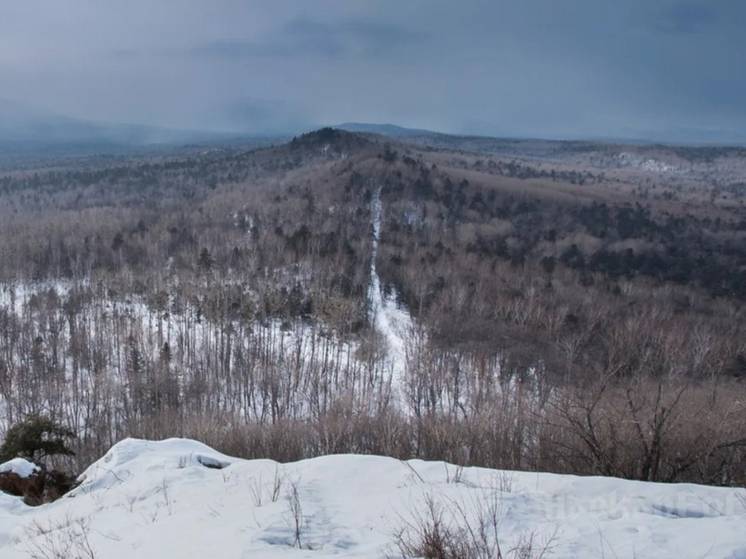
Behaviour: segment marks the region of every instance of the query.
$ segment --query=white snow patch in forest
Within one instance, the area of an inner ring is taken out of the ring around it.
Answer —
[[[31,462],[22,458],[16,458],[7,462],[0,464],[0,474],[7,474],[9,473],[14,474],[21,478],[25,479],[31,477],[35,472],[39,471],[39,467]]]
[[[41,297],[53,291],[60,297],[66,297],[72,287],[72,283],[64,280],[52,280],[54,281],[28,282],[0,283],[0,309],[4,308],[9,312],[21,318],[24,309],[34,296]]]
[[[375,408],[377,390],[370,386],[371,372],[383,383],[383,365],[363,363],[357,356],[359,341],[318,321],[266,319],[210,319],[200,301],[175,300],[174,296],[155,302],[138,295],[112,296],[95,289],[82,302],[73,316],[64,311],[67,296],[86,283],[54,285],[30,282],[26,284],[1,284],[0,317],[16,315],[24,324],[22,341],[39,342],[46,353],[53,344],[61,354],[62,359],[45,361],[41,364],[66,378],[50,400],[48,390],[35,391],[33,406],[37,409],[59,410],[67,424],[76,426],[82,437],[95,421],[92,411],[104,408],[115,414],[126,413],[127,399],[132,398],[133,370],[165,371],[169,389],[182,405],[188,405],[188,390],[196,385],[206,392],[217,410],[261,422],[276,412],[284,417],[307,418],[312,413],[323,413],[341,395],[355,392],[365,404]],[[29,405],[20,395],[21,380],[31,366],[18,349],[20,342],[14,340],[4,351],[14,375],[0,389],[0,434],[26,412],[20,405]],[[94,370],[91,359],[73,358],[70,349],[74,344],[73,335],[90,347],[106,344],[111,350]],[[64,304],[45,309],[44,298],[52,286]],[[101,391],[96,388],[103,371],[111,390]],[[163,355],[171,356],[168,369],[160,369]],[[34,293],[42,297],[38,305],[30,305]],[[245,294],[251,295],[250,287],[244,286]],[[273,401],[270,392],[282,401]]]
[[[396,293],[392,293],[387,296],[383,293],[376,265],[382,220],[382,206],[379,189],[374,193],[371,203],[372,223],[373,227],[372,248],[368,296],[374,327],[383,337],[386,343],[387,356],[392,372],[392,383],[395,388],[400,388],[404,381],[407,359],[406,349],[407,345],[406,341],[412,333],[413,322],[410,313],[398,304]]]
[[[674,173],[679,171],[679,168],[666,162],[651,158],[646,158],[627,152],[622,152],[617,156],[620,166],[637,168],[646,171],[657,173]]]
[[[737,490],[684,484],[656,484],[604,478],[466,468],[458,481],[454,482],[455,467],[440,462],[402,461],[385,457],[350,455],[327,456],[284,465],[268,460],[244,460],[227,457],[196,441],[173,439],[157,442],[128,439],[119,443],[83,473],[81,485],[60,501],[32,509],[18,499],[0,495],[0,556],[4,559],[28,558],[31,547],[67,540],[69,534],[85,534],[95,558],[248,558],[337,557],[371,559],[394,554],[394,534],[417,512],[424,514],[423,503],[427,495],[441,503],[460,503],[468,515],[475,515],[479,501],[491,496],[500,502],[499,534],[504,551],[514,547],[522,535],[534,534],[538,541],[555,535],[548,558],[651,557],[662,559],[689,557],[736,558],[746,553],[743,527],[746,515]],[[293,548],[294,534],[288,499],[292,482],[297,486],[301,511],[301,549]],[[223,470],[203,466],[205,460],[224,465]],[[279,491],[274,491],[276,478],[282,480]]]

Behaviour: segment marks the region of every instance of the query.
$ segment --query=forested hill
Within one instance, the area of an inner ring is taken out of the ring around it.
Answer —
[[[420,150],[412,146],[388,142],[381,137],[326,129],[295,138],[287,145],[246,152],[210,150],[201,155],[150,161],[126,160],[93,168],[13,172],[0,176],[1,214],[8,232],[28,225],[27,214],[42,222],[53,213],[56,246],[49,245],[50,234],[2,236],[6,277],[38,278],[88,276],[94,271],[111,268],[113,237],[129,264],[151,270],[157,261],[175,257],[185,266],[191,262],[186,253],[150,241],[162,228],[173,229],[171,212],[203,212],[245,192],[247,199],[271,193],[275,234],[284,246],[297,244],[298,232],[306,225],[311,238],[324,233],[310,226],[318,210],[308,199],[340,203],[348,211],[363,211],[372,191],[382,186],[384,199],[395,210],[389,213],[392,259],[399,263],[407,236],[416,239],[424,254],[441,258],[446,247],[455,252],[480,255],[480,260],[542,266],[540,270],[553,270],[558,266],[574,270],[583,283],[594,281],[594,274],[609,285],[622,280],[649,279],[658,285],[669,282],[699,288],[715,296],[746,297],[746,250],[742,241],[746,231],[743,203],[734,209],[698,202],[693,196],[679,196],[662,186],[659,196],[650,196],[643,180],[629,193],[620,179],[590,167],[568,170],[565,163],[549,170],[546,164],[472,156],[458,152]],[[196,243],[208,229],[231,222],[231,214],[249,209],[246,202],[191,229]],[[212,246],[206,237],[202,247],[214,254],[217,266],[226,266],[228,245]],[[108,215],[106,220],[64,220],[79,213]],[[387,273],[399,275],[402,291],[414,290],[392,267]],[[735,184],[730,186],[731,198],[738,199],[744,191]],[[148,254],[134,254],[143,243],[150,247]],[[98,241],[96,258],[91,255],[91,241]],[[297,207],[299,199],[306,200],[306,212]],[[267,211],[263,204],[257,204],[257,212]]]
[[[694,162],[669,149],[591,145],[540,156],[431,147],[370,134],[323,128],[278,146],[253,150],[213,149],[187,155],[7,171],[0,176],[0,399],[7,424],[32,411],[45,410],[80,432],[80,456],[99,454],[124,435],[192,435],[231,453],[290,459],[337,451],[440,458],[496,467],[530,468],[654,479],[734,480],[742,458],[733,444],[742,420],[723,422],[743,389],[738,379],[745,376],[746,220],[741,155],[728,151]],[[635,414],[657,420],[661,408],[686,405],[706,408],[707,413],[675,416],[685,423],[669,434],[688,450],[639,457],[653,447],[631,427],[618,430],[613,418]],[[373,267],[373,201],[380,202],[380,235]],[[399,350],[393,360],[390,340],[398,325]],[[591,436],[575,414],[590,414]],[[714,385],[724,393],[708,400]],[[377,305],[387,320],[373,317]],[[362,428],[387,424],[394,430]],[[647,400],[660,387],[660,400]]]

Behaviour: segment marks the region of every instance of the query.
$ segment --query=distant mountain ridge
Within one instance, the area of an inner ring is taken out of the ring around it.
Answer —
[[[333,127],[351,132],[364,133],[372,133],[392,137],[410,137],[419,136],[448,135],[442,133],[424,129],[417,129],[404,127],[397,125],[384,123],[384,124],[353,122],[346,122]]]
[[[720,131],[693,129],[676,129],[653,132],[648,137],[626,134],[603,136],[573,137],[535,136],[531,135],[527,136],[503,134],[450,133],[423,129],[409,128],[387,123],[346,122],[333,127],[352,132],[377,134],[392,138],[423,140],[428,137],[429,143],[443,147],[445,142],[472,142],[480,144],[487,142],[507,142],[526,145],[539,142],[545,144],[576,144],[659,145],[693,147],[741,147],[746,146],[746,135],[739,131]],[[699,138],[697,141],[686,138]]]
[[[88,151],[117,149],[161,145],[230,141],[240,135],[200,131],[171,129],[162,127],[134,124],[104,123],[70,117],[24,105],[18,102],[0,99],[0,146],[4,152],[25,152],[38,150],[69,151],[79,150]]]
[[[124,153],[144,149],[192,144],[224,144],[257,139],[267,140],[270,136],[252,134],[248,132],[224,133],[177,129],[148,125],[99,122],[62,115],[0,97],[0,157],[21,154],[65,154]],[[466,134],[452,134],[425,129],[411,128],[389,123],[345,122],[332,127],[359,134],[376,134],[397,140],[435,147],[476,151],[500,152],[506,154],[527,153],[540,155],[589,145],[626,143],[641,145],[657,143],[652,141],[594,140],[567,140],[500,137]],[[732,145],[742,145],[746,142],[733,141]],[[293,132],[289,132],[281,137],[291,137]],[[713,145],[724,145],[714,141]]]

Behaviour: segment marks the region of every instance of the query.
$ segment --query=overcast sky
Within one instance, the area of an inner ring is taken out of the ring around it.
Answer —
[[[2,0],[0,7],[0,98],[86,119],[197,129],[261,132],[291,131],[318,124],[350,121],[383,122],[455,132],[546,137],[629,137],[679,140],[730,140],[746,132],[746,0],[419,0],[374,1],[103,0]]]

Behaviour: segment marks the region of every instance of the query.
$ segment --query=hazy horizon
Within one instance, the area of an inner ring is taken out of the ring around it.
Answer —
[[[579,0],[561,5],[547,0],[520,2],[489,2],[478,0],[456,4],[442,1],[355,3],[324,1],[312,5],[283,1],[265,4],[224,0],[149,3],[138,0],[119,6],[82,2],[62,6],[52,2],[8,3],[0,23],[0,73],[3,77],[2,97],[12,104],[0,111],[6,129],[13,127],[13,114],[25,111],[43,121],[47,114],[94,123],[118,123],[166,129],[244,134],[290,134],[319,126],[350,122],[386,123],[457,134],[566,139],[592,138],[691,143],[742,143],[746,141],[746,33],[746,5],[733,0],[629,2]]]

